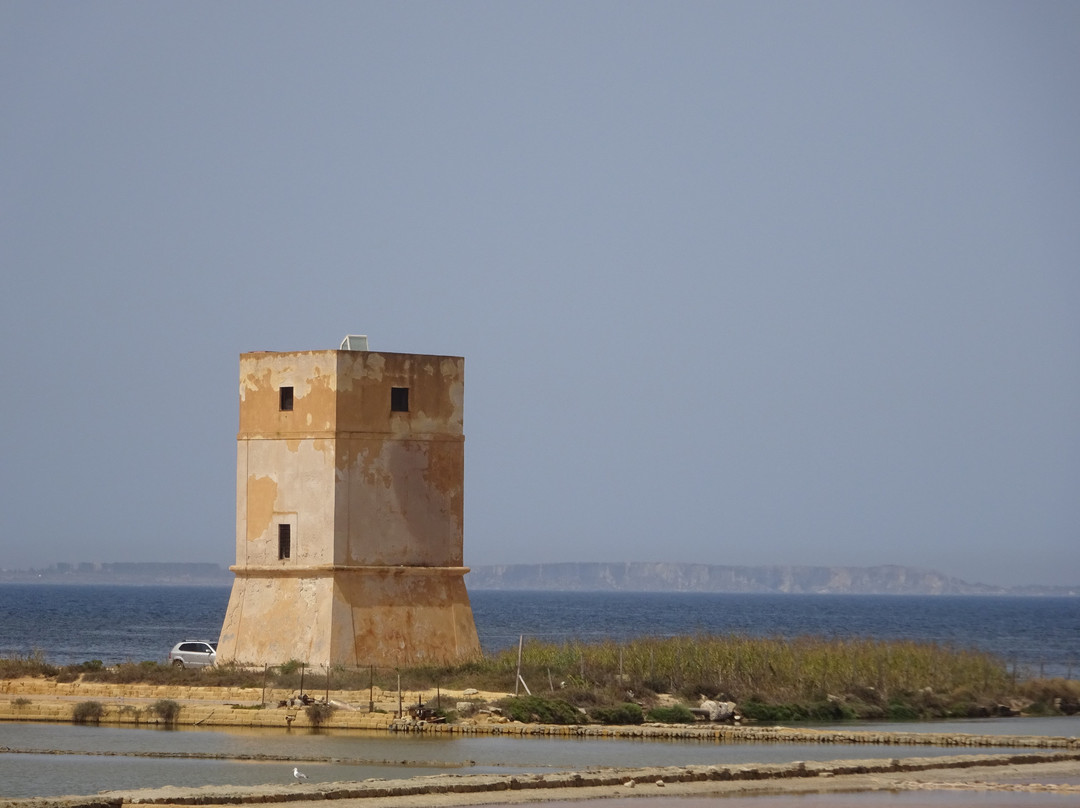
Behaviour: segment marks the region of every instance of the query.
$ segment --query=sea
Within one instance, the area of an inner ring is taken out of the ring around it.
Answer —
[[[557,642],[612,640],[622,642],[637,637],[705,634],[780,637],[911,639],[961,649],[977,649],[994,654],[1019,677],[1080,678],[1080,597],[799,595],[688,593],[574,592],[479,590],[469,592],[476,625],[485,654],[516,646],[521,638]],[[0,584],[0,657],[41,655],[52,664],[74,664],[97,659],[108,665],[124,662],[163,661],[174,643],[188,639],[217,640],[230,594],[228,587]]]

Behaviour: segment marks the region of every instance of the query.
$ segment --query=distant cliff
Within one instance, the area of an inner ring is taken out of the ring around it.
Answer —
[[[1020,595],[1079,596],[1080,587],[1042,586],[1004,587],[968,582],[933,571],[894,565],[867,567],[778,566],[732,566],[686,563],[640,562],[568,563],[477,566],[465,577],[469,590],[514,590],[743,593],[949,595]],[[234,573],[215,564],[195,563],[84,563],[56,564],[44,569],[0,570],[0,583],[35,583],[229,586]]]
[[[529,564],[473,567],[465,580],[470,589],[586,591],[665,591],[732,593],[957,595],[1078,595],[1080,589],[1064,587],[1000,587],[968,582],[932,571],[894,565],[866,567],[780,566],[732,566],[686,563],[623,562],[619,563],[575,563]]]
[[[59,563],[40,569],[16,570],[0,569],[0,583],[30,583],[92,585],[175,585],[198,586],[229,586],[234,578],[233,572],[211,563],[153,562],[129,562],[95,563],[83,562],[77,564]]]

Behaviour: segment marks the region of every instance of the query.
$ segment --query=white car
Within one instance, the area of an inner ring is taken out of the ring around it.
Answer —
[[[217,642],[193,641],[186,641],[176,644],[169,653],[168,659],[172,666],[179,668],[191,667],[196,668],[205,667],[213,665],[216,659]]]

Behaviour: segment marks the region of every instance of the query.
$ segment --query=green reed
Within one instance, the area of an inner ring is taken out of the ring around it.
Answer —
[[[918,692],[948,693],[961,689],[994,696],[1013,690],[1005,663],[991,654],[971,649],[958,649],[933,643],[808,637],[790,639],[703,634],[677,637],[645,637],[618,644],[614,641],[551,643],[527,640],[522,649],[522,676],[543,683],[550,679],[582,685],[603,685],[688,695],[695,690],[706,696],[723,695],[733,700],[752,698],[772,701],[803,700],[859,692],[881,699]],[[487,661],[491,673],[516,671],[517,648],[500,652]]]

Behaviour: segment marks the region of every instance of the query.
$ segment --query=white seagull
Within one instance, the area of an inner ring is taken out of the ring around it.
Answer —
[[[293,775],[297,782],[308,779],[307,775],[302,772],[300,772],[298,768],[294,766]]]

